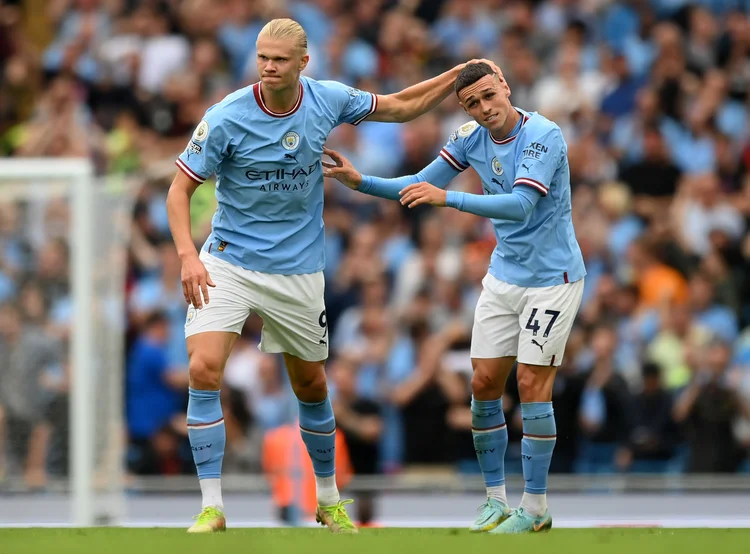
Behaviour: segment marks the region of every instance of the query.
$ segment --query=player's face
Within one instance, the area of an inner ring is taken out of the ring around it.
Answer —
[[[486,75],[471,85],[466,87],[459,92],[460,103],[464,110],[478,123],[492,131],[497,131],[502,128],[511,109],[510,98],[510,90],[502,75]]]
[[[296,87],[299,80],[300,74],[309,61],[309,55],[305,54],[292,42],[288,40],[273,39],[268,37],[260,37],[257,42],[257,54],[256,61],[259,75],[265,90],[280,91],[290,87]]]

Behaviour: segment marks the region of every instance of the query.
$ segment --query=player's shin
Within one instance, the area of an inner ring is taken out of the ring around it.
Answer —
[[[543,515],[547,509],[546,491],[550,465],[556,440],[556,428],[552,402],[531,402],[521,404],[523,423],[522,456],[523,472],[526,484],[521,506],[529,513],[537,517]]]
[[[201,487],[203,509],[211,505],[223,511],[223,504],[220,480],[226,440],[224,420],[220,399],[220,391],[195,390],[190,387],[187,416],[188,435]]]
[[[335,435],[336,425],[330,400],[327,396],[322,402],[310,403],[299,401],[299,423],[302,437],[311,458],[316,479],[317,497],[320,506],[332,506],[338,504],[340,500],[335,478]]]
[[[502,399],[483,401],[472,399],[471,407],[472,415],[472,432],[475,449],[487,490],[487,497],[507,505],[505,488],[504,459],[508,441],[508,434],[502,407]]]

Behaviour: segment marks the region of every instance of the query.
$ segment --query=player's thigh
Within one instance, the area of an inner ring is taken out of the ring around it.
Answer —
[[[311,274],[283,276],[281,275],[267,276],[268,282],[264,290],[263,306],[257,311],[263,320],[263,327],[260,348],[263,352],[288,354],[307,362],[320,362],[327,359],[329,338],[324,301],[324,278],[322,272]]]
[[[186,339],[205,332],[225,332],[239,334],[253,307],[257,301],[257,293],[244,278],[241,268],[227,262],[218,259],[204,251],[199,255],[216,287],[209,287],[209,303],[198,309],[192,306],[188,306],[185,327]]]
[[[575,282],[551,287],[531,288],[526,289],[524,307],[519,316],[520,334],[518,341],[518,364],[527,364],[531,366],[556,367],[562,363],[566,344],[581,303],[584,282],[582,279]]]
[[[483,279],[483,288],[475,309],[471,343],[471,359],[492,359],[517,356],[519,329],[518,316],[511,304],[513,292],[508,285],[499,281],[489,274]]]
[[[550,402],[552,399],[553,386],[557,370],[557,366],[543,366],[520,363],[519,361],[517,369],[517,381],[520,401],[523,403],[536,402]]]

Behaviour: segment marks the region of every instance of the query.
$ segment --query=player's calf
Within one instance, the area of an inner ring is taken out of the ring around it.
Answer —
[[[551,398],[555,372],[555,368],[519,364],[518,373],[519,394],[522,402],[521,407],[523,423],[522,456],[523,471],[526,484],[521,506],[527,513],[536,518],[542,517],[547,511],[546,491],[549,469],[556,441],[556,428]]]
[[[346,529],[353,528],[340,497],[336,482],[335,465],[336,423],[328,394],[323,361],[311,362],[289,354],[284,355],[292,387],[298,399],[300,432],[312,462],[315,476],[318,506],[316,517],[317,521],[328,526],[333,532],[342,532]]]
[[[472,380],[472,390],[473,396],[471,405],[472,419],[472,433],[475,450],[485,483],[487,492],[487,501],[480,507],[479,514],[469,529],[475,532],[490,531],[508,518],[509,512],[505,489],[504,458],[508,442],[508,433],[503,411],[501,398],[507,376],[513,363],[513,358],[498,358],[496,359],[473,359],[474,374]]]
[[[189,367],[190,383],[187,416],[188,435],[202,493],[202,511],[196,523],[188,530],[192,533],[212,532],[224,530],[225,526],[221,488],[221,475],[226,439],[224,420],[220,397],[221,376],[226,359],[236,338],[231,333],[204,333],[188,337],[187,344],[190,361]]]

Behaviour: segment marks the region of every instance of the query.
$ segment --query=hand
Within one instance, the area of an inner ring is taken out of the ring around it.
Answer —
[[[400,191],[401,199],[400,201],[402,205],[412,208],[422,204],[428,204],[433,206],[442,207],[446,206],[447,192],[427,182],[420,182],[408,186]]]
[[[337,180],[352,190],[357,190],[362,180],[362,175],[356,170],[348,159],[336,151],[324,147],[323,152],[334,160],[334,164],[325,161],[321,162],[324,168],[323,173],[324,177],[332,178]]]
[[[182,265],[181,276],[184,297],[187,303],[192,305],[197,309],[202,309],[204,300],[206,305],[209,303],[208,286],[215,287],[213,282],[204,265],[197,254],[183,259]]]
[[[493,71],[500,77],[503,77],[503,74],[500,68],[492,60],[484,59],[473,59],[463,65],[475,63],[484,63],[490,66]]]

